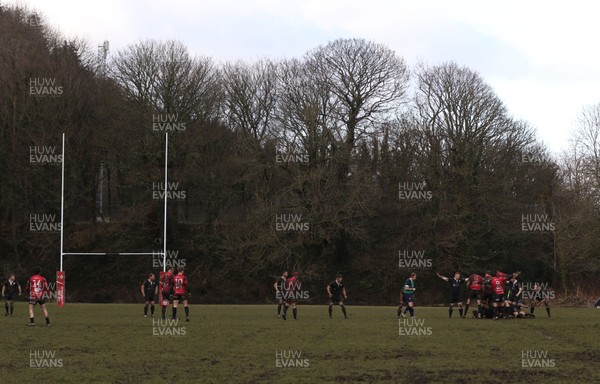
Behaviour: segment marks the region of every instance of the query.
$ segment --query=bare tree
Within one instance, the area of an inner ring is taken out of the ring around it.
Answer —
[[[595,201],[600,204],[600,103],[596,105],[585,107],[579,116],[578,127],[572,140],[572,152],[575,156],[574,160],[578,159],[579,167],[581,171],[579,175],[584,183],[588,185],[587,191],[593,195]]]
[[[305,59],[317,81],[326,85],[335,101],[334,117],[341,123],[334,132],[343,147],[342,168],[348,169],[351,154],[357,141],[371,130],[374,122],[388,119],[397,109],[402,101],[408,85],[409,72],[404,60],[393,51],[383,45],[362,39],[338,39],[307,53]]]
[[[514,196],[514,186],[525,184],[526,167],[520,167],[520,154],[534,141],[531,131],[527,126],[509,118],[502,102],[490,87],[476,72],[453,63],[449,63],[431,67],[420,65],[417,72],[417,90],[415,100],[416,111],[424,136],[423,145],[428,151],[429,170],[424,173],[428,184],[437,189],[432,210],[438,228],[434,233],[435,241],[456,266],[468,264],[495,250],[487,250],[486,239],[490,237],[492,225],[487,216],[505,217],[509,211],[517,217],[519,209],[514,200],[507,200],[506,196]],[[502,231],[515,232],[516,228],[505,227]],[[500,219],[497,224],[508,222]],[[525,199],[534,197],[519,196]]]
[[[335,141],[333,133],[338,123],[333,117],[336,103],[329,84],[319,81],[314,71],[306,62],[295,59],[282,62],[281,78],[277,112],[279,123],[282,127],[279,138],[280,143],[285,146],[287,150],[305,151],[310,160],[311,165],[324,162],[326,158],[331,156],[331,152]]]
[[[230,127],[249,139],[257,146],[264,144],[265,139],[275,134],[276,129],[274,121],[275,109],[277,98],[278,64],[270,60],[261,60],[251,65],[241,62],[233,64],[226,64],[223,69],[225,97],[225,114]]]
[[[597,257],[597,240],[599,235],[600,221],[597,214],[600,207],[600,104],[584,107],[578,119],[578,125],[572,136],[570,147],[562,154],[560,175],[563,187],[554,200],[553,208],[557,221],[558,228],[555,234],[555,255],[552,266],[561,274],[561,286],[565,291],[570,287],[567,283],[577,276],[584,276],[600,270],[600,263]]]
[[[177,41],[157,42],[153,40],[142,42],[134,44],[119,52],[112,63],[112,75],[123,90],[126,96],[140,107],[163,113],[177,113],[180,119],[187,122],[215,120],[218,116],[220,103],[222,99],[219,73],[212,61],[208,58],[192,58],[183,44]]]

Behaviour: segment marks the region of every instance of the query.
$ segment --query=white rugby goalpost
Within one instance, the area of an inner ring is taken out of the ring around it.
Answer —
[[[167,191],[168,187],[168,132],[165,132],[165,149],[164,172],[164,209],[163,232],[163,248],[162,252],[74,252],[64,252],[64,220],[65,178],[65,133],[62,134],[62,148],[61,171],[61,199],[60,228],[60,269],[57,273],[57,302],[59,307],[64,306],[65,298],[65,273],[63,269],[63,258],[70,255],[79,256],[132,256],[155,255],[163,255],[163,273],[166,272],[167,244],[167,205],[168,195]]]

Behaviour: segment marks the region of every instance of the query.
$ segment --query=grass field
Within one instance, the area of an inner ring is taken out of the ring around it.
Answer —
[[[62,310],[49,303],[52,327],[44,328],[40,310],[36,307],[36,327],[27,327],[26,303],[16,303],[15,317],[0,317],[2,335],[0,342],[0,383],[42,382],[51,383],[239,383],[330,383],[338,382],[434,383],[474,381],[489,383],[600,383],[600,309],[552,309],[553,318],[547,318],[543,307],[536,310],[537,318],[524,320],[480,320],[453,318],[448,320],[446,308],[416,308],[416,319],[424,323],[403,323],[402,332],[393,307],[348,307],[349,320],[343,320],[339,307],[334,308],[334,318],[329,320],[326,306],[301,306],[298,321],[291,320],[291,310],[287,321],[276,319],[276,306],[192,305],[189,323],[168,324],[142,317],[143,305],[68,304]],[[537,368],[524,368],[523,364],[539,365]],[[289,367],[292,362],[303,367]],[[419,331],[406,331],[411,326]]]

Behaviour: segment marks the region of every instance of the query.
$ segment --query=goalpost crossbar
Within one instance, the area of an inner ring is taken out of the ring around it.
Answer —
[[[63,255],[78,255],[101,256],[121,256],[119,255],[126,256],[149,255],[164,255],[164,252],[64,252]]]

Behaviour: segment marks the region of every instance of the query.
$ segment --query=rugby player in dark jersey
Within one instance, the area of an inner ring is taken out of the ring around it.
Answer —
[[[493,288],[491,284],[491,281],[493,277],[490,273],[491,272],[486,272],[484,276],[483,282],[482,293],[482,302],[487,303],[490,308],[492,305],[493,300],[494,292]]]
[[[530,300],[530,313],[533,314],[535,307],[540,306],[538,305],[544,304],[547,312],[547,316],[550,317],[549,296],[541,287],[538,283],[534,283],[534,288],[533,286],[534,291]]]
[[[155,275],[152,273],[150,273],[145,281],[141,285],[140,289],[145,301],[144,312],[144,317],[147,317],[148,311],[148,307],[150,304],[151,313],[151,317],[155,316],[154,315],[155,307],[155,299],[158,293],[158,287],[155,281]]]
[[[22,291],[21,292],[21,287],[16,280],[14,273],[9,273],[9,279],[3,284],[2,291],[2,295],[4,299],[6,312],[5,316],[9,316],[9,307],[10,309],[10,316],[12,316],[14,311],[14,301],[16,297],[21,295]]]
[[[415,281],[417,277],[416,273],[412,272],[410,276],[405,282],[403,288],[403,295],[402,302],[406,303],[406,308],[400,316],[405,317],[407,310],[410,314],[410,318],[414,317],[414,293],[416,290],[415,285]]]
[[[280,318],[281,316],[281,312],[282,308],[285,304],[285,298],[284,300],[285,292],[285,283],[288,275],[288,271],[284,271],[280,277],[276,281],[273,286],[276,291],[276,298],[278,302],[277,311],[277,317]]]
[[[404,295],[403,290],[400,294],[400,301],[399,306],[397,312],[397,317],[399,320],[402,315],[402,309],[404,305]]]
[[[535,317],[533,314],[525,313],[523,309],[522,295],[523,289],[522,284],[518,280],[518,273],[514,273],[508,283],[507,296],[505,302],[507,306],[506,308],[507,312],[505,317],[511,319],[509,318],[518,319],[527,318],[531,318]]]
[[[330,283],[326,288],[328,294],[330,299],[328,308],[329,312],[329,317],[332,318],[332,308],[334,304],[340,305],[345,319],[347,319],[347,315],[343,300],[347,298],[346,290],[344,285],[342,282],[343,278],[341,274],[337,274],[335,280]]]
[[[455,272],[453,279],[443,276],[438,273],[435,274],[441,279],[449,283],[451,290],[451,294],[449,308],[449,318],[451,318],[453,311],[454,306],[458,306],[461,319],[466,317],[466,311],[463,317],[463,311],[461,295],[461,291],[462,285],[467,279],[461,278],[460,272]]]
[[[508,283],[508,287],[507,294],[505,301],[506,305],[510,308],[510,311],[514,317],[518,317],[521,311],[522,303],[522,286],[518,280],[518,276],[512,276]]]

